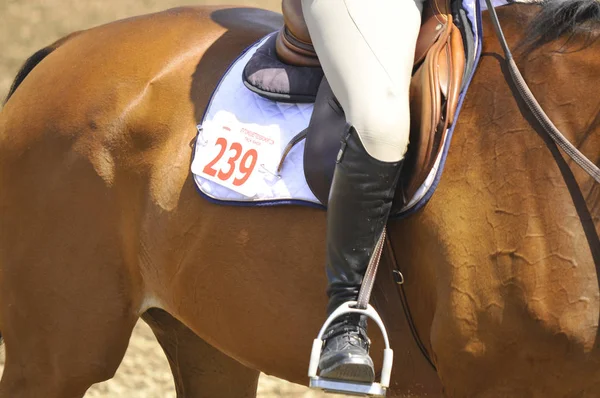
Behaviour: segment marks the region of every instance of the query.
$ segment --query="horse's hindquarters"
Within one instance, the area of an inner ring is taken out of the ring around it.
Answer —
[[[91,384],[111,378],[124,354],[132,328],[149,296],[157,299],[154,303],[168,303],[174,292],[153,290],[156,273],[161,284],[169,266],[176,267],[180,260],[166,263],[174,249],[188,244],[174,225],[167,226],[189,174],[190,143],[195,134],[195,125],[223,69],[247,45],[276,28],[274,21],[281,21],[275,14],[259,10],[186,8],[127,20],[95,28],[65,40],[30,72],[10,98],[0,115],[0,328],[7,347],[6,366],[0,386],[0,396],[13,398],[81,396]],[[257,19],[257,23],[243,23],[243,18]],[[165,222],[161,226],[172,231],[168,235],[156,224]]]

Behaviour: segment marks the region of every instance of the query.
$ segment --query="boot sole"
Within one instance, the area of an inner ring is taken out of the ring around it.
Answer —
[[[329,379],[347,381],[367,383],[374,383],[374,371],[372,362],[364,359],[365,358],[348,358],[326,369],[320,371],[320,377]]]

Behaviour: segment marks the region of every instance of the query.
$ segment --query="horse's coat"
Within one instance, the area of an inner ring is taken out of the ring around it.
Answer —
[[[195,127],[221,74],[243,48],[281,25],[280,15],[252,9],[183,8],[117,22],[85,31],[63,41],[24,78],[0,114],[0,327],[6,342],[6,365],[0,386],[0,397],[81,397],[91,384],[111,377],[120,363],[141,307],[158,304],[162,309],[151,309],[142,316],[152,326],[172,366],[179,397],[254,397],[259,370],[304,384],[311,342],[325,317],[324,212],[300,207],[237,208],[212,205],[198,197],[189,169]],[[373,299],[389,329],[396,356],[391,393],[404,396],[501,397],[600,396],[599,300],[598,269],[600,262],[600,189],[535,130],[506,83],[500,49],[486,20],[484,53],[459,121],[442,182],[428,206],[416,216],[388,226],[394,252],[406,279],[405,287],[416,328],[437,366],[437,374],[429,367],[410,335],[387,263],[382,268]],[[574,143],[597,164],[600,157],[599,112],[600,42],[576,51],[557,52],[563,41],[545,45],[518,58],[526,79],[549,115]],[[510,43],[513,47],[537,6],[514,5],[498,10]],[[375,362],[380,362],[380,338],[373,333]]]

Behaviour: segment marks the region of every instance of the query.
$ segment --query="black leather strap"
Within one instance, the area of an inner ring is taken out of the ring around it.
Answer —
[[[395,255],[390,239],[389,235],[388,235],[385,242],[385,247],[388,253],[387,253],[394,269],[395,275],[400,275],[401,279],[395,281],[399,289],[397,289],[406,319],[416,344],[432,368],[437,371],[437,370],[426,347],[420,337],[412,316],[406,295],[404,288],[404,280]]]

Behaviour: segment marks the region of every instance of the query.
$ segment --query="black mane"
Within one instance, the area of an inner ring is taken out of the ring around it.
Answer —
[[[564,35],[572,36],[581,34],[585,35],[587,42],[590,43],[599,37],[600,31],[600,0],[543,0],[540,12],[531,22],[527,29],[523,44],[528,47],[534,48],[552,41]]]

